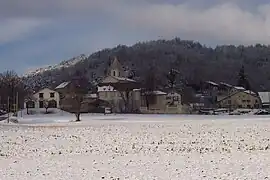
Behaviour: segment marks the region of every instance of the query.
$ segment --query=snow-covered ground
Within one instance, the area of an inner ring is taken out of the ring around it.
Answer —
[[[166,180],[171,179],[208,179],[270,179],[270,116],[202,116],[170,115],[93,115],[82,115],[82,122],[77,123],[68,121],[74,120],[75,116],[70,115],[56,116],[30,116],[19,119],[20,124],[8,125],[4,123],[0,123],[0,179],[11,180],[37,180],[48,179],[53,180],[124,179],[162,179]]]

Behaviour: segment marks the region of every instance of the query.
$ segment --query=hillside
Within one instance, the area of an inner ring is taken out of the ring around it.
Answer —
[[[102,76],[109,62],[109,57],[117,56],[120,62],[128,69],[133,71],[136,79],[144,79],[151,65],[155,65],[156,69],[156,74],[160,80],[160,85],[166,84],[166,74],[170,68],[175,68],[181,72],[181,81],[198,84],[202,81],[209,80],[218,82],[222,81],[227,83],[236,84],[240,67],[244,65],[252,88],[256,90],[261,90],[270,89],[270,65],[269,61],[270,57],[270,47],[262,45],[248,46],[218,46],[214,48],[207,47],[197,42],[181,40],[178,38],[171,40],[161,40],[138,43],[130,47],[120,45],[111,49],[105,49],[88,56],[82,55],[54,66],[43,69],[39,69],[24,76],[24,80],[29,87],[37,88],[55,86],[63,81],[69,80],[72,76],[74,72],[78,70],[82,72],[93,82],[99,81]]]

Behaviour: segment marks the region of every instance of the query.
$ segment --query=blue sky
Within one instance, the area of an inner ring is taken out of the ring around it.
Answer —
[[[119,44],[131,45],[139,41],[152,40],[161,38],[170,39],[177,36],[183,39],[187,39],[199,41],[208,45],[225,44],[252,44],[259,43],[270,44],[270,2],[265,0],[163,0],[98,0],[23,0],[1,0],[0,5],[0,72],[11,68],[21,74],[28,70],[48,65],[56,64],[63,60],[69,59],[82,53],[88,54],[101,49],[115,46]]]

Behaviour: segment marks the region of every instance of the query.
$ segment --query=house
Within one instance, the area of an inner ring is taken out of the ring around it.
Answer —
[[[269,109],[270,107],[270,92],[258,92],[258,94],[260,98],[262,104],[262,108],[267,109]]]
[[[167,102],[166,98],[168,94],[162,91],[157,90],[155,91],[142,93],[141,98],[141,107],[140,109],[142,113],[164,113],[166,112]]]
[[[231,109],[244,108],[251,109],[256,108],[260,108],[261,106],[261,102],[259,96],[255,93],[249,90],[245,90],[241,88],[234,88],[227,97],[225,97],[217,102],[220,108],[227,108]]]
[[[175,92],[171,92],[167,94],[166,99],[166,104],[169,105],[181,105],[181,95],[179,93]]]
[[[73,86],[71,81],[67,81],[69,82],[64,82],[58,85],[55,89],[59,94],[60,98],[60,107],[61,109],[69,112],[73,112],[74,110],[74,109],[71,103],[72,103],[72,95],[71,91],[72,87]],[[90,92],[86,94],[85,94],[83,98],[84,98],[81,108],[81,112],[92,112],[95,108],[93,104],[97,103],[95,102],[98,98],[98,95]]]
[[[52,90],[48,88],[43,89],[35,93],[32,97],[27,99],[25,102],[25,108],[44,108],[48,105],[49,108],[59,108],[60,98],[59,93],[56,91]]]
[[[114,113],[115,112],[123,112],[124,110],[124,105],[125,107],[124,101],[122,96],[125,96],[124,98],[126,98],[126,96],[125,93],[121,92],[118,91],[111,86],[101,86],[103,87],[98,87],[98,97],[100,100],[107,101],[110,105]],[[134,111],[139,110],[140,106],[140,93],[141,95],[140,89],[134,89],[130,92],[129,93],[129,103],[131,107]]]
[[[139,111],[140,105],[140,89],[138,89],[138,83],[134,80],[126,77],[126,74],[122,66],[118,60],[117,58],[114,58],[111,64],[108,68],[107,73],[107,75],[98,86],[98,98],[101,100],[107,101],[111,105],[113,112],[123,112],[127,110],[132,112]]]
[[[173,92],[169,92],[166,96],[166,113],[169,114],[177,114],[184,113],[182,102],[181,94],[180,94],[176,92],[172,91]]]

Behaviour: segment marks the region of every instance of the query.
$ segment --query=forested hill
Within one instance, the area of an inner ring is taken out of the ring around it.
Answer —
[[[81,55],[79,60],[68,66],[61,66],[57,68],[47,68],[46,70],[36,72],[24,77],[25,82],[30,86],[37,88],[37,87],[54,86],[59,83],[70,79],[76,70],[83,72],[91,81],[97,81],[102,77],[107,66],[110,58],[116,56],[119,60],[127,69],[132,70],[136,79],[144,79],[149,71],[149,67],[154,65],[161,86],[166,84],[166,75],[171,68],[177,69],[182,74],[179,80],[194,84],[198,84],[202,81],[209,80],[219,82],[221,81],[232,84],[236,84],[238,79],[238,72],[243,64],[252,88],[256,90],[263,90],[270,89],[270,46],[259,45],[249,46],[218,46],[214,48],[207,47],[197,42],[181,40],[177,38],[172,40],[161,40],[138,43],[130,47],[120,45],[111,49],[105,49],[89,56]],[[73,57],[72,62],[75,61]]]

